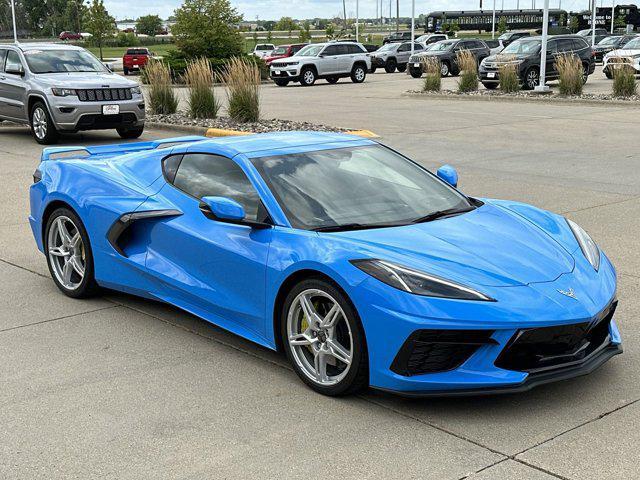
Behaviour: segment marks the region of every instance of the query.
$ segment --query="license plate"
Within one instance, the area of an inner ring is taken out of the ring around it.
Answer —
[[[281,73],[281,71],[280,70],[276,70],[274,73],[276,74],[274,75],[280,75]]]
[[[493,72],[488,72],[487,74],[487,78],[495,78],[496,74]]]
[[[119,105],[103,105],[102,108],[102,113],[105,115],[112,115],[119,114],[120,112]]]
[[[417,62],[412,65],[417,68],[420,67],[420,63]]]

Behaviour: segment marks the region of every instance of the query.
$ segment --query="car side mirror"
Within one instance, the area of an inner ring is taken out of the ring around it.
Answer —
[[[269,223],[247,220],[245,219],[246,215],[244,208],[237,201],[225,197],[207,196],[202,198],[199,207],[201,211],[207,218],[221,222],[243,225],[258,229],[270,228],[273,226]]]
[[[6,68],[5,73],[10,74],[22,76],[26,75],[25,74],[24,68],[21,64],[20,66],[10,66]]]
[[[449,184],[455,188],[457,188],[458,182],[458,174],[455,168],[451,165],[445,164],[438,169],[436,173],[439,178]]]

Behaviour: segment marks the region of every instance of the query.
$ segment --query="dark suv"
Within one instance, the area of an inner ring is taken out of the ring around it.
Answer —
[[[510,44],[519,39],[525,37],[529,37],[531,34],[527,31],[515,31],[511,32],[506,32],[498,37],[498,39],[502,47],[506,47]]]
[[[605,55],[614,50],[619,49],[638,36],[638,34],[627,34],[623,35],[609,36],[600,41],[596,46],[592,47],[593,51],[593,56],[596,62],[602,62]]]
[[[408,41],[411,40],[411,33],[410,31],[408,32],[395,32],[383,38],[383,44],[391,43]]]
[[[413,55],[409,61],[409,71],[412,77],[417,78],[421,77],[423,73],[423,62],[426,57],[434,57],[439,58],[441,70],[441,76],[445,77],[449,75],[457,75],[459,71],[457,60],[457,56],[460,51],[469,50],[476,58],[477,62],[481,62],[482,60],[490,55],[490,50],[484,41],[476,39],[455,39],[442,41],[436,43],[423,53]]]
[[[515,41],[498,54],[490,56],[481,62],[479,72],[480,80],[487,89],[495,89],[499,84],[499,67],[506,62],[511,62],[516,65],[520,81],[524,89],[532,89],[538,85],[540,80],[540,53],[542,41],[541,37],[530,37]],[[583,66],[583,81],[586,82],[589,75],[595,71],[595,62],[593,58],[591,48],[582,36],[575,35],[559,35],[548,38],[546,62],[546,81],[558,79],[558,72],[555,65],[557,58],[561,55],[576,55],[581,59]]]

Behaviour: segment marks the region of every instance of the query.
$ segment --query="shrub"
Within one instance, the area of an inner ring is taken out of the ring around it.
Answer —
[[[171,75],[170,68],[162,62],[157,60],[153,60],[148,62],[143,71],[143,75],[146,83],[150,84],[149,95],[149,105],[152,113],[157,114],[171,114],[177,112],[178,101],[172,86]]]
[[[583,66],[580,58],[574,55],[560,55],[557,59],[555,65],[559,75],[559,90],[562,95],[581,95],[582,93],[584,83],[583,78]]]
[[[637,92],[637,86],[634,69],[630,65],[622,64],[613,65],[613,95],[616,97],[629,97],[635,95]]]
[[[499,60],[499,84],[502,91],[506,93],[513,93],[519,91],[520,87],[518,72],[518,66],[515,62],[513,57],[501,57]]]
[[[134,47],[140,45],[140,41],[138,37],[133,33],[120,32],[116,35],[114,43],[116,47]]]
[[[242,122],[253,122],[258,121],[260,113],[260,73],[256,64],[241,57],[237,57],[230,60],[223,74],[223,79],[227,86],[228,106],[228,115],[235,120]]]
[[[189,59],[179,52],[174,50],[170,52],[163,60],[167,63],[171,70],[174,80],[179,82],[183,80],[187,67]],[[266,81],[269,77],[269,69],[263,59],[248,54],[245,58],[248,62],[253,63],[259,68],[261,79]],[[214,74],[222,74],[226,69],[229,59],[212,58],[208,58],[211,67]]]
[[[433,91],[438,92],[441,88],[441,78],[440,63],[438,59],[434,57],[426,57],[423,61],[423,69],[426,75],[423,85],[423,91]]]
[[[468,50],[463,50],[457,53],[457,61],[460,71],[460,78],[458,82],[458,91],[463,93],[466,92],[477,91],[478,87],[477,62],[475,56]]]
[[[189,62],[184,76],[185,84],[187,85],[189,97],[188,101],[189,105],[189,113],[194,118],[216,118],[220,106],[215,95],[213,87],[214,80],[214,76],[210,62],[205,58],[201,58],[196,60]]]

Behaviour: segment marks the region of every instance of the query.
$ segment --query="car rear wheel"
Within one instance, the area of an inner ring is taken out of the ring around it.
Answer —
[[[65,295],[75,298],[85,298],[95,295],[100,289],[95,281],[92,251],[87,233],[81,220],[74,212],[67,208],[59,208],[53,212],[47,221],[44,238],[44,244],[49,270],[56,285]]]
[[[610,70],[609,69],[605,69],[604,72],[606,76],[606,78],[610,80],[613,79],[613,76]]]
[[[294,287],[286,298],[281,320],[281,337],[288,358],[299,377],[314,390],[322,394],[334,396],[350,394],[365,388],[368,384],[368,358],[365,339],[358,315],[348,298],[330,282],[319,279],[309,279],[303,281]]]
[[[482,83],[485,88],[489,90],[493,90],[497,88],[498,86],[498,84],[496,83],[484,83],[484,82]]]
[[[539,71],[537,67],[531,67],[526,71],[525,76],[523,87],[526,90],[532,90],[539,85],[540,79]]]
[[[326,79],[328,83],[332,84],[336,84],[339,80],[339,77],[327,77]]]
[[[123,72],[125,76],[129,74],[129,69],[125,67],[123,68]]]
[[[583,84],[586,84],[588,80],[589,72],[589,65],[587,64],[583,64],[583,68],[582,77]]]
[[[446,62],[441,62],[440,69],[441,77],[446,77],[451,73],[449,64]]]
[[[288,85],[289,83],[289,81],[285,79],[274,79],[274,83],[278,86],[280,87],[284,87]]]
[[[303,69],[301,73],[300,80],[301,85],[306,86],[311,86],[315,83],[316,79],[316,74],[315,72],[312,68],[308,67],[304,69]]]
[[[423,73],[421,68],[410,68],[409,71],[410,71],[410,75],[414,78],[419,78],[421,77]]]
[[[398,72],[402,73],[406,71],[407,65],[408,64],[398,64],[397,69]]]
[[[138,128],[133,128],[129,129],[121,128],[116,129],[120,137],[124,139],[134,139],[139,138],[142,134],[144,130],[144,127],[136,127]]]
[[[386,72],[387,73],[391,73],[395,72],[397,65],[396,60],[392,58],[392,59],[387,60],[387,61],[384,68]]]
[[[367,73],[366,68],[365,66],[361,65],[356,65],[352,68],[351,75],[351,79],[353,83],[361,83],[365,81]]]
[[[46,106],[43,102],[37,101],[32,107],[30,114],[30,123],[32,134],[36,141],[40,144],[47,145],[56,143],[58,139],[58,133],[53,122]]]

